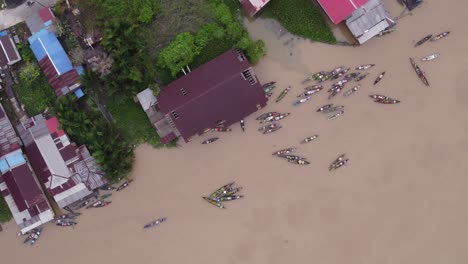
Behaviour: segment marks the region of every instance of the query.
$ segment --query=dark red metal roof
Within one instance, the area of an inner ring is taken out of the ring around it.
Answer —
[[[160,142],[163,144],[167,144],[171,142],[173,140],[177,138],[177,136],[172,132],[167,135],[161,138],[160,137]]]
[[[232,49],[209,62],[201,66],[185,76],[171,83],[162,90],[158,97],[158,102],[161,112],[170,116],[182,136],[186,141],[194,135],[201,134],[207,129],[215,126],[215,122],[219,120],[226,120],[227,126],[239,121],[248,115],[256,111],[260,107],[265,106],[267,100],[260,83],[252,85],[242,77],[241,73],[252,67],[242,53]],[[177,117],[175,118],[173,111]]]
[[[4,66],[8,64],[10,62],[18,60],[19,58],[15,50],[16,49],[9,35],[5,35],[7,36],[1,36],[0,39],[0,66]]]
[[[369,1],[367,0],[318,0],[318,2],[322,7],[331,20],[334,24],[338,24],[344,20],[348,17],[357,9]]]
[[[66,87],[70,87],[79,82],[80,77],[76,70],[73,69],[59,76],[52,62],[47,55],[41,61],[40,59],[39,64],[50,84],[54,90],[56,95],[59,97],[63,96],[62,88]],[[75,90],[80,87],[76,87]]]
[[[31,144],[25,147],[25,151],[31,164],[40,180],[44,183],[48,181],[48,178],[51,174],[44,159],[43,158],[35,142],[32,142]]]
[[[55,19],[55,17],[50,9],[50,8],[45,7],[41,9],[40,9],[38,13],[40,17],[43,22],[46,22],[50,20],[54,21]]]
[[[66,147],[59,150],[60,153],[65,162],[66,162],[74,158],[77,158],[77,147],[74,143],[67,145]]]

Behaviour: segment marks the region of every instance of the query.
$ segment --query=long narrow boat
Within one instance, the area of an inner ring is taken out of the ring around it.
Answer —
[[[356,70],[366,70],[370,68],[375,66],[375,64],[364,64],[366,65],[361,65],[357,67],[356,66]]]
[[[352,80],[356,78],[360,75],[360,73],[354,72],[352,73],[350,73],[344,76],[344,80],[345,79],[349,80],[347,81]]]
[[[322,111],[322,113],[327,114],[325,113],[330,113],[338,111],[344,109],[344,106],[343,105],[339,105],[337,106],[333,106],[329,108]]]
[[[335,96],[343,89],[343,86],[338,86],[336,87],[335,87],[330,95],[329,94],[328,100],[332,99]]]
[[[217,207],[221,209],[225,209],[226,207],[222,204],[219,202],[217,202],[207,197],[202,197],[204,200]]]
[[[289,160],[305,160],[305,158],[297,155],[283,155],[279,156],[279,157]]]
[[[291,114],[289,113],[285,113],[278,115],[274,117],[272,121],[278,121],[287,117]]]
[[[228,190],[234,186],[235,182],[231,182],[219,188],[211,194],[210,194],[209,198],[211,199],[214,198],[219,197],[227,190]]]
[[[308,96],[303,98],[299,100],[298,100],[293,103],[293,106],[296,106],[304,103],[311,99],[311,96]]]
[[[350,159],[344,159],[334,164],[333,165],[330,170],[335,169],[335,170],[343,166],[344,165],[346,165],[349,160]]]
[[[288,148],[276,151],[277,152],[272,153],[272,155],[276,155],[276,156],[288,154],[293,152],[297,149],[293,147],[294,148]]]
[[[209,144],[214,142],[218,140],[220,138],[216,137],[211,137],[213,138],[210,138],[202,142],[201,144]]]
[[[276,83],[274,80],[273,82],[269,82],[263,85],[262,87],[263,89],[267,88],[276,84]]]
[[[316,93],[323,89],[324,88],[314,88],[316,89],[307,90],[296,97],[299,98],[304,96],[307,97]]]
[[[374,82],[374,86],[375,85],[380,82],[383,78],[386,72],[385,70],[384,72],[383,72],[378,76]]]
[[[379,103],[384,104],[396,104],[401,102],[399,100],[387,97],[386,98],[380,99],[376,99],[373,101]]]
[[[414,46],[415,47],[419,46],[431,39],[433,35],[431,34],[428,35],[418,41]]]
[[[277,131],[283,127],[280,126],[278,126],[267,130],[262,133],[264,134],[269,134]]]
[[[422,82],[427,86],[430,86],[428,81],[425,75],[421,69],[419,67],[414,61],[412,58],[409,58],[410,62],[413,67],[413,68]]]
[[[316,112],[322,112],[327,109],[333,106],[333,104],[327,104],[323,106],[316,110]]]
[[[447,32],[443,32],[439,34],[438,34],[432,38],[431,37],[431,41],[436,41],[445,37],[450,34],[450,31],[445,31]]]
[[[440,55],[438,53],[434,53],[429,55],[428,55],[422,58],[421,57],[421,61],[431,61],[437,59]]]
[[[308,161],[303,159],[298,159],[300,160],[288,160],[289,164],[290,163],[301,165],[307,165],[311,163],[309,162]]]
[[[319,135],[312,135],[314,136],[310,136],[302,140],[300,143],[303,144],[310,142],[319,137],[317,136]]]
[[[133,180],[134,179],[130,179],[126,181],[116,189],[116,191],[120,191],[124,189],[129,186],[129,185]]]
[[[239,186],[240,187],[236,187],[232,188],[232,187],[227,189],[222,193],[220,197],[231,196],[237,193],[243,189],[243,187]]]
[[[277,103],[281,101],[288,93],[291,89],[291,86],[289,86],[281,92],[275,101]]]
[[[348,97],[349,96],[355,92],[360,88],[360,85],[358,85],[356,86],[351,89],[347,91],[343,94],[344,97]]]
[[[231,201],[236,200],[244,197],[241,195],[231,195],[229,196],[224,196],[219,198],[214,201],[219,202]]]
[[[303,89],[307,90],[320,90],[324,87],[321,85],[311,85],[313,86],[308,86]]]
[[[152,227],[157,226],[162,223],[166,221],[167,219],[166,217],[162,217],[162,218],[157,219],[144,225],[143,229],[151,228]]]
[[[370,98],[375,99],[384,99],[388,96],[373,94],[375,95],[369,95]]]
[[[366,73],[364,74],[363,74],[359,76],[354,80],[357,82],[358,82],[366,78],[369,74],[370,73]]]
[[[267,125],[259,128],[258,131],[263,132],[267,130],[272,129],[279,126],[280,125],[276,123],[272,123],[274,124]]]
[[[335,165],[344,160],[344,158],[345,154],[342,154],[339,156],[330,164],[329,168],[330,172],[335,166]]]
[[[257,117],[256,120],[262,120],[268,117],[273,116],[279,113],[277,112],[270,112],[263,114]]]
[[[343,110],[339,111],[339,112],[328,117],[328,120],[332,120],[337,118],[343,115],[344,114],[344,110]]]

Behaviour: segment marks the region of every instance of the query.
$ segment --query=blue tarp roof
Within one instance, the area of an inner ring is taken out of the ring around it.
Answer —
[[[84,96],[85,95],[81,88],[78,88],[78,89],[74,91],[74,93],[77,98],[78,99]]]
[[[49,32],[45,29],[42,29],[28,39],[32,50],[34,54],[38,61],[42,60],[47,54],[53,63],[59,75],[67,72],[73,69],[73,67],[68,57],[60,43],[57,38],[53,32]]]
[[[84,75],[84,70],[83,66],[80,65],[80,66],[75,67],[76,70],[79,75]]]
[[[2,173],[3,173],[9,169],[11,167],[21,164],[25,162],[22,152],[18,152],[13,155],[7,157],[0,160],[0,169]]]
[[[0,36],[6,36],[7,34],[7,32],[5,31],[0,31]]]

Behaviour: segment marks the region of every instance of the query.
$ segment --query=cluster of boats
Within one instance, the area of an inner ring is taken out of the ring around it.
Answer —
[[[68,213],[57,217],[54,219],[54,223],[58,226],[72,226],[77,225],[76,218],[76,217],[80,215],[80,213],[71,212],[73,213]]]
[[[35,228],[37,229],[32,229],[32,230],[24,234],[20,233],[18,233],[18,236],[24,235],[22,236],[27,236],[25,240],[24,239],[23,244],[29,243],[31,246],[35,244],[39,238],[42,233],[42,228]]]
[[[343,115],[344,113],[344,106],[342,105],[326,104],[317,109],[316,112],[318,112],[326,114],[332,113],[332,115],[328,116],[327,120],[332,120],[337,118]]]
[[[416,43],[414,46],[417,47],[427,42],[428,41],[436,41],[441,39],[449,35],[450,33],[450,31],[446,31],[444,32],[443,32],[434,36],[433,34],[429,34],[424,37],[418,41]]]
[[[234,181],[219,188],[207,197],[202,197],[204,200],[213,205],[221,209],[225,209],[226,207],[221,203],[224,202],[231,201],[239,199],[243,197],[244,196],[236,194],[241,190],[244,189],[240,186],[236,186]]]
[[[293,147],[292,148],[288,148],[276,151],[277,152],[272,153],[272,155],[282,158],[286,160],[290,163],[300,165],[307,165],[311,163],[305,158],[297,155],[295,155],[291,154],[297,150],[297,149]],[[307,138],[303,140],[304,143],[309,142],[318,137],[316,134],[314,138],[314,136]]]
[[[349,159],[345,157],[345,154],[342,154],[339,156],[330,164],[329,168],[330,172],[331,170],[335,170],[343,166],[344,165],[346,165],[349,160]]]
[[[289,113],[283,113],[272,111],[274,112],[269,112],[261,115],[256,118],[256,120],[260,121],[260,124],[266,123],[270,123],[272,124],[265,125],[259,128],[258,131],[264,134],[269,134],[274,132],[277,131],[282,128],[278,123],[274,122],[279,121],[289,116],[291,114]]]

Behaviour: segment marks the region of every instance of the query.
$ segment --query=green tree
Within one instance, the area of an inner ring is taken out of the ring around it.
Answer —
[[[168,68],[173,76],[175,77],[182,67],[192,62],[194,58],[199,52],[199,50],[195,44],[194,38],[192,34],[186,32],[178,35],[174,41],[170,43],[170,45],[161,52],[158,59],[158,63],[160,67],[164,68]]]
[[[12,215],[3,197],[0,194],[0,223],[4,223],[9,221],[12,217]]]

